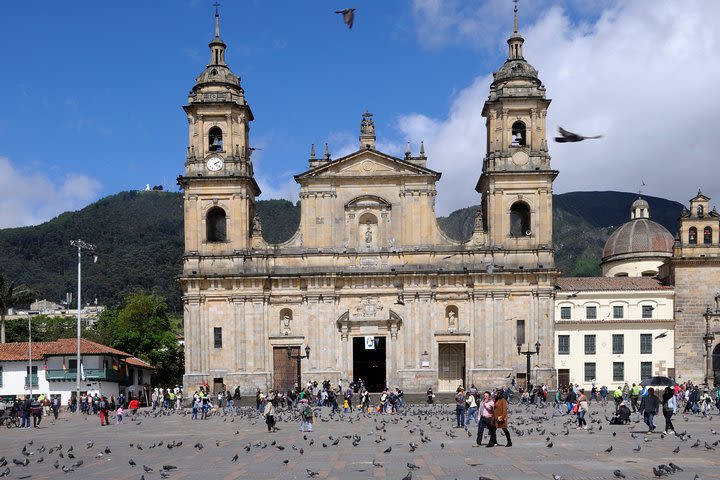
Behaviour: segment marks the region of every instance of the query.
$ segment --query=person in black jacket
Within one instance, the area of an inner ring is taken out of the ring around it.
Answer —
[[[26,396],[24,403],[23,401],[22,414],[22,419],[21,428],[30,428],[30,417],[32,406],[32,401],[30,396]]]
[[[656,428],[653,422],[654,416],[658,413],[659,407],[659,400],[654,393],[654,388],[650,387],[646,396],[643,396],[641,401],[639,410],[643,413],[643,418],[649,429],[647,433],[652,433]]]

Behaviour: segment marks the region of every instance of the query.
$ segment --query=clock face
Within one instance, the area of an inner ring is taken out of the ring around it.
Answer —
[[[223,161],[221,158],[217,157],[212,157],[208,159],[206,163],[207,167],[210,171],[219,171],[223,166]]]

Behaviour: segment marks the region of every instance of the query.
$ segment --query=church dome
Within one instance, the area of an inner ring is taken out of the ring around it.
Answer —
[[[649,203],[640,197],[631,205],[631,220],[624,224],[609,237],[605,245],[602,261],[604,263],[621,260],[636,258],[661,257],[671,257],[674,239],[670,232],[663,226],[649,219]]]
[[[538,71],[524,59],[508,59],[497,71],[493,73],[494,81],[496,82],[511,79],[521,79],[538,80]]]

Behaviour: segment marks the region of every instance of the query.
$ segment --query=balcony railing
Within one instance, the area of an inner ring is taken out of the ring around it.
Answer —
[[[32,383],[32,388],[38,388],[38,376],[36,375],[31,375],[30,377],[26,376],[25,379],[25,388],[27,391],[30,387],[30,380]]]
[[[124,375],[121,375],[120,370],[109,369],[93,369],[85,368],[84,373],[86,381],[106,381],[119,382],[124,379]],[[46,377],[48,381],[75,381],[77,377],[76,369],[61,369],[59,370],[50,370],[46,371]]]

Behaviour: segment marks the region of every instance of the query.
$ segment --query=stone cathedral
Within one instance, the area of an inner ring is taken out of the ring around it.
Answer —
[[[189,144],[184,174],[177,179],[184,192],[185,251],[181,283],[184,294],[186,369],[184,388],[194,389],[201,384],[239,386],[244,394],[274,388],[286,390],[298,382],[363,380],[371,391],[397,386],[408,392],[453,391],[460,385],[492,386],[505,384],[512,375],[524,382],[526,358],[517,352],[540,346],[539,356],[533,358],[533,381],[554,384],[553,298],[556,276],[552,240],[552,184],[558,173],[551,166],[546,137],[546,112],[550,103],[536,71],[524,58],[517,23],[508,41],[508,59],[495,73],[483,111],[487,128],[486,155],[477,159],[477,191],[481,200],[470,241],[459,242],[446,237],[437,225],[435,208],[436,186],[442,174],[429,168],[424,150],[398,158],[377,150],[374,118],[367,111],[361,118],[358,150],[341,158],[331,158],[328,149],[316,156],[313,148],[305,171],[294,176],[300,186],[301,224],[291,240],[273,245],[263,240],[261,223],[254,206],[261,193],[253,173],[250,123],[254,118],[239,79],[227,65],[217,12],[209,66],[198,76],[184,108],[189,123]],[[304,353],[309,346],[309,359],[290,358]]]

